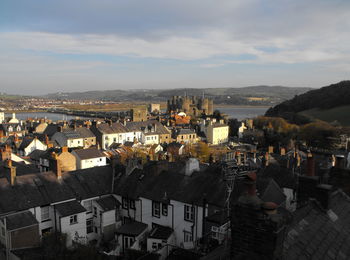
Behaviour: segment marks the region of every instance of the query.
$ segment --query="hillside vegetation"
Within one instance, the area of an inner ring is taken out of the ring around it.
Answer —
[[[279,117],[285,118],[291,122],[299,124],[307,123],[315,119],[319,119],[331,122],[336,121],[344,125],[350,125],[349,112],[350,114],[350,81],[343,81],[338,83],[318,89],[309,91],[301,95],[297,95],[293,98],[271,108],[266,112],[266,116]]]

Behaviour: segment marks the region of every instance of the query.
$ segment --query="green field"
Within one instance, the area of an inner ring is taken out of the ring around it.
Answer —
[[[337,121],[344,126],[350,126],[350,105],[346,105],[348,106],[341,106],[329,109],[323,110],[316,108],[300,112],[300,114],[304,115],[313,119],[319,119],[324,121],[331,122]]]

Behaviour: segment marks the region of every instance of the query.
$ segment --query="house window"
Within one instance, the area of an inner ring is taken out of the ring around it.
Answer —
[[[184,208],[184,220],[193,222],[194,218],[194,212],[195,210],[193,206],[185,205]]]
[[[192,232],[184,231],[184,242],[192,242],[193,240]]]
[[[43,236],[51,233],[52,232],[52,228],[50,227],[51,228],[47,228],[42,230],[42,234]]]
[[[117,140],[115,136],[113,139],[113,142],[116,142]]]
[[[157,217],[159,218],[160,216],[160,202],[158,202],[152,201],[152,216]]]
[[[93,207],[94,211],[94,217],[97,217],[98,212],[96,207]]]
[[[93,231],[93,220],[91,219],[87,219],[86,222],[87,234],[94,232]]]
[[[78,223],[77,216],[78,215],[73,215],[71,216],[70,217],[70,225],[72,225]]]
[[[129,200],[129,205],[130,209],[135,209],[135,200]]]
[[[134,239],[131,237],[124,237],[124,249],[126,249],[132,246],[134,242]]]
[[[164,203],[162,203],[162,214],[163,216],[167,216],[168,214],[168,205]]]
[[[157,250],[157,244],[158,243],[154,242],[152,244],[152,250]]]
[[[122,200],[122,206],[124,209],[128,209],[128,205],[129,207],[128,203],[128,199],[123,197]]]
[[[84,207],[87,211],[87,213],[91,213],[92,211],[92,201],[90,200],[91,201],[87,201],[83,202],[83,205]]]
[[[41,207],[41,221],[43,222],[49,220],[50,218],[49,206],[44,206],[46,207]]]

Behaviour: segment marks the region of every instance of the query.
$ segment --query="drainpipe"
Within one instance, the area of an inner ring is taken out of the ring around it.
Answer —
[[[172,228],[174,232],[174,205],[169,203],[169,204],[172,208]]]
[[[198,233],[198,207],[196,204],[195,216],[196,220],[195,218],[195,228],[196,240],[194,241],[197,241]],[[196,244],[195,247],[197,248]]]
[[[203,200],[203,205],[202,220],[202,236],[206,233],[205,230],[205,220],[206,206],[207,202],[205,198]]]
[[[139,199],[140,203],[140,222],[142,222],[142,199],[141,198]],[[136,213],[136,208],[135,210],[135,215]]]

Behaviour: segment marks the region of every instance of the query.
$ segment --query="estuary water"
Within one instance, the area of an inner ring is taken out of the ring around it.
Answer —
[[[231,118],[235,118],[239,120],[242,120],[246,118],[253,118],[260,115],[264,115],[269,107],[240,107],[214,107],[217,109],[226,114]],[[47,118],[53,121],[64,120],[70,121],[69,120],[78,118],[83,119],[85,117],[79,117],[72,115],[67,115],[58,113],[36,112],[21,112],[16,114],[16,118],[21,120],[25,120],[29,118]],[[5,117],[12,117],[12,114],[6,112]]]
[[[228,115],[230,119],[231,118],[235,118],[239,120],[242,120],[248,118],[253,118],[259,116],[266,114],[264,113],[270,108],[268,107],[245,107],[241,106],[243,107],[218,107],[214,109],[217,109],[223,113]]]

